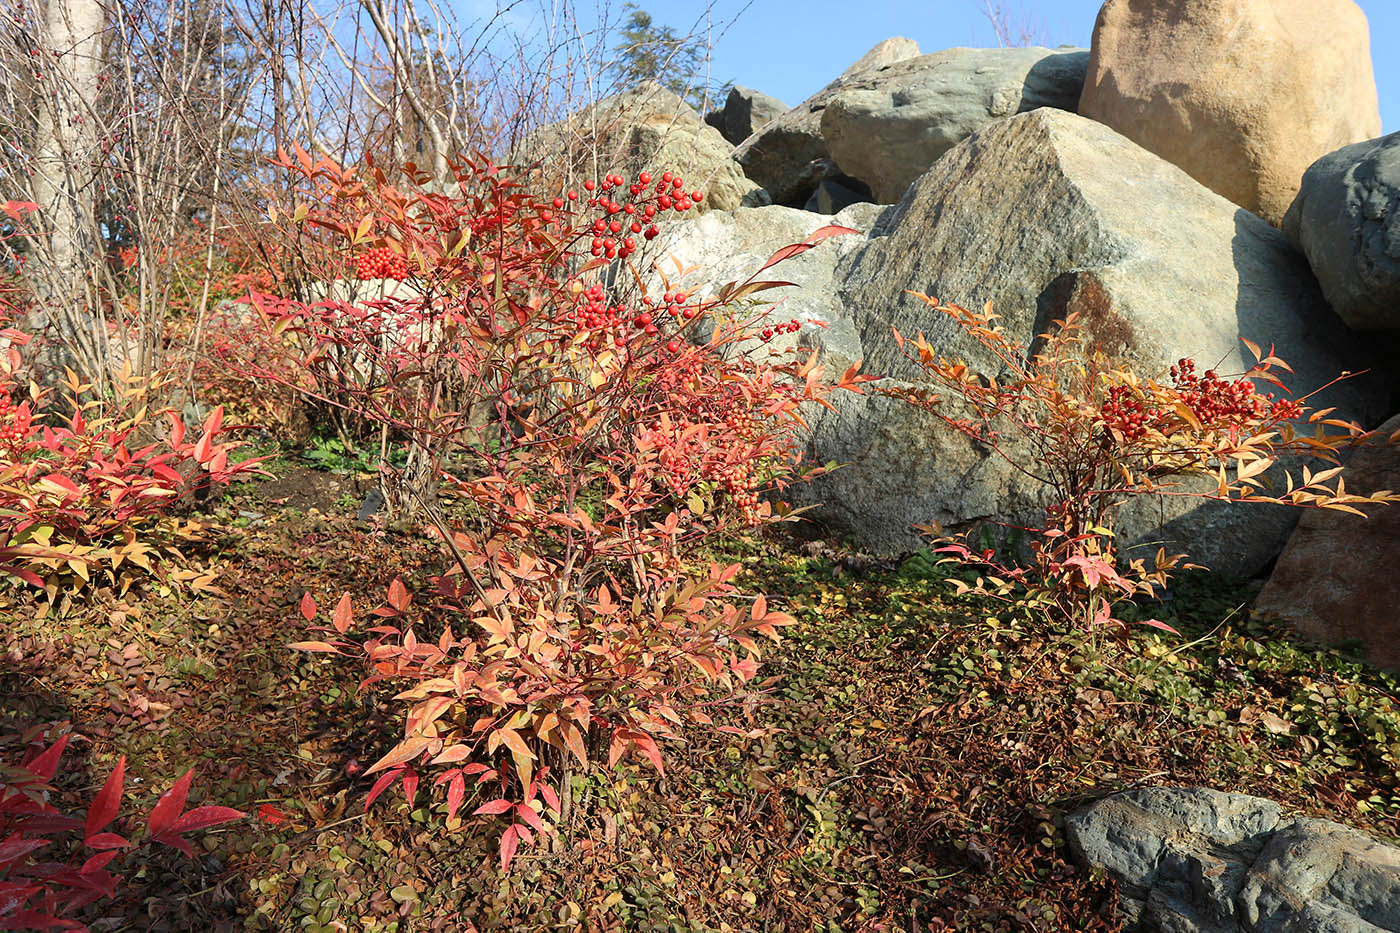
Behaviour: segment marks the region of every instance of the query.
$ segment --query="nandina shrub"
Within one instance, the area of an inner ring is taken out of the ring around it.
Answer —
[[[240,424],[254,425],[276,438],[296,440],[304,436],[309,416],[303,398],[288,385],[311,388],[300,365],[300,354],[289,350],[282,338],[272,335],[256,309],[243,302],[223,301],[210,308],[202,317],[187,316],[174,319],[168,324],[170,346],[181,348],[172,365],[178,373],[187,374],[194,398],[207,408],[223,407],[227,419]],[[277,381],[249,377],[248,373],[253,367],[278,373]]]
[[[10,330],[9,368],[0,372],[0,575],[44,589],[51,601],[66,587],[79,591],[95,573],[124,589],[133,581],[132,568],[154,573],[163,559],[180,557],[177,545],[183,534],[170,512],[202,491],[257,472],[258,459],[230,464],[229,456],[240,444],[229,440],[221,409],[214,409],[196,435],[189,436],[178,414],[151,410],[145,403],[151,384],[126,381],[118,399],[81,400],[91,388],[69,372],[63,405],[54,401],[50,389],[21,385],[14,379],[24,335]]]
[[[775,637],[791,619],[760,596],[740,603],[735,566],[710,566],[698,556],[712,538],[791,516],[762,492],[779,490],[799,472],[796,437],[804,404],[824,403],[828,390],[813,359],[730,351],[761,337],[766,312],[719,315],[721,308],[773,284],[749,280],[702,302],[671,282],[662,296],[645,295],[634,263],[660,212],[686,210],[703,196],[669,173],[628,180],[612,175],[549,199],[538,199],[505,171],[478,160],[456,163],[450,194],[396,190],[376,171],[362,175],[301,156],[281,162],[314,186],[292,216],[346,244],[345,258],[319,242],[338,269],[352,264],[362,276],[405,278],[392,297],[357,303],[334,299],[310,303],[254,294],[275,329],[307,349],[325,400],[337,402],[407,446],[421,473],[408,478],[384,468],[390,490],[428,516],[452,565],[430,593],[439,622],[424,641],[407,587],[395,580],[367,635],[352,640],[353,610],[349,596],[339,599],[325,641],[298,642],[299,649],[365,656],[371,670],[364,684],[393,683],[407,709],[403,740],[368,770],[380,774],[369,800],[399,781],[411,799],[423,773],[445,788],[449,826],[472,795],[472,814],[507,821],[499,845],[503,867],[568,808],[568,772],[637,755],[663,769],[662,743],[686,723],[711,724],[706,708],[736,691],[757,671],[758,636]],[[775,255],[768,266],[845,230],[830,226]],[[439,483],[464,506],[451,516],[434,501]],[[716,321],[707,340],[687,339],[707,316]],[[860,380],[853,367],[835,386],[855,390]],[[310,595],[301,606],[308,621],[318,616]]]
[[[906,357],[918,366],[925,382],[881,390],[934,414],[947,426],[984,445],[1045,488],[1049,502],[1042,527],[1030,528],[1030,565],[999,561],[992,550],[970,548],[965,538],[937,536],[937,550],[951,560],[986,570],[973,587],[958,581],[960,588],[1024,602],[1085,625],[1115,622],[1115,605],[1159,592],[1187,557],[1160,549],[1153,560],[1120,561],[1113,529],[1116,510],[1134,495],[1180,496],[1250,503],[1270,503],[1358,512],[1358,504],[1395,501],[1388,491],[1361,496],[1345,491],[1338,454],[1368,435],[1361,427],[1289,397],[1279,374],[1290,371],[1284,361],[1243,340],[1258,362],[1247,372],[1231,379],[1182,358],[1162,380],[1142,376],[1081,345],[1079,317],[1073,313],[1042,337],[1036,353],[1011,343],[989,306],[981,313],[918,295],[981,344],[1003,368],[997,375],[979,372],[965,362],[940,356],[921,334],[912,341],[894,333]],[[1304,465],[1297,479],[1280,464],[1296,457],[1332,465],[1317,472]],[[1213,490],[1186,485],[1201,476],[1213,481]],[[1282,394],[1259,390],[1257,383],[1276,386]],[[1031,456],[1013,454],[1019,443]],[[1166,628],[1155,619],[1143,623]]]
[[[132,841],[110,828],[121,812],[126,758],[120,758],[81,818],[66,815],[52,803],[59,792],[53,783],[71,736],[65,732],[47,745],[42,728],[0,747],[0,867],[0,930],[86,930],[75,917],[82,909],[115,893],[120,877],[109,869],[116,858],[136,848]],[[193,769],[177,780],[155,803],[146,820],[146,841],[172,847],[193,858],[196,852],[185,834],[224,825],[246,816],[241,812],[224,806],[203,806],[184,811],[193,775]],[[63,841],[76,832],[77,846]]]

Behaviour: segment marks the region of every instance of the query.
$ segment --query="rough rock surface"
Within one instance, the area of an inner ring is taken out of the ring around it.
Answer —
[[[1283,229],[1291,242],[1306,255],[1327,299],[1339,316],[1353,329],[1400,331],[1400,133],[1348,146],[1324,156],[1306,170],[1298,194],[1284,218]]]
[[[653,82],[604,100],[557,124],[548,125],[530,136],[511,157],[517,163],[553,166],[566,162],[591,170],[595,148],[598,165],[632,178],[643,170],[674,170],[706,193],[697,210],[729,210],[747,203],[763,203],[758,186],[747,178],[730,156],[732,148],[715,128],[704,123],[696,112],[672,92]]]
[[[1366,370],[1372,362],[1368,346],[1346,330],[1326,306],[1305,263],[1279,231],[1194,182],[1186,174],[1096,122],[1046,107],[992,123],[944,155],[878,222],[869,243],[847,254],[836,271],[840,302],[859,338],[866,372],[904,381],[917,375],[893,342],[891,327],[909,335],[924,331],[939,350],[996,369],[976,345],[907,290],[977,308],[992,300],[1010,336],[1024,345],[1069,309],[1083,313],[1088,341],[1143,373],[1164,374],[1172,361],[1188,355],[1230,373],[1243,371],[1241,336],[1273,344],[1294,369],[1293,385],[1310,389],[1325,384],[1343,370]],[[1040,518],[1041,489],[1004,461],[904,404],[873,395],[840,394],[834,412],[817,411],[811,419],[814,459],[849,465],[799,490],[805,501],[824,503],[817,516],[879,553],[913,550],[921,543],[909,525],[933,521],[955,527],[987,518],[1014,521]],[[1125,509],[1119,527],[1124,543],[1161,540],[1221,572],[1252,575],[1279,553],[1296,518],[1289,510],[1143,498]],[[1373,425],[1393,411],[1383,380],[1373,375],[1335,385],[1316,400]]]
[[[775,204],[799,207],[805,203],[817,186],[830,172],[814,177],[811,163],[829,158],[821,133],[821,112],[838,89],[857,76],[874,72],[920,54],[919,46],[912,40],[896,37],[879,43],[853,64],[833,82],[791,110],[771,121],[737,147],[732,155],[747,176],[765,189]]]
[[[748,88],[737,86],[730,90],[723,107],[708,113],[705,118],[706,123],[716,128],[729,143],[737,145],[772,120],[788,111],[788,106],[776,98]]]
[[[871,202],[873,197],[868,187],[854,179],[839,181],[831,178],[821,182],[803,207],[804,210],[820,214],[833,215],[854,204]]]
[[[1349,144],[1381,135],[1366,17],[1352,0],[1109,0],[1101,8],[1093,34],[1091,57],[1079,113],[1102,122],[1178,166],[1217,193],[1278,225],[1297,191],[1305,169],[1320,156]]]
[[[867,183],[880,203],[893,203],[943,153],[991,120],[1046,106],[1075,112],[1083,87],[1089,51],[1030,48],[983,49],[955,48],[900,62],[881,71],[853,77],[832,96],[822,112],[820,126],[829,154],[845,173]]]
[[[1378,570],[1395,567],[1400,560],[1400,508],[1381,506],[1364,507],[1367,518],[1341,512],[1316,510],[1305,512],[1252,609],[1255,616],[1283,621],[1305,636],[1324,643],[1360,640],[1371,662],[1400,672],[1400,578]],[[1378,439],[1357,450],[1346,464],[1347,489],[1364,494],[1386,489],[1400,492],[1400,448],[1381,442],[1400,429],[1400,415],[1380,426]]]
[[[861,202],[831,217],[778,205],[725,212],[713,212],[693,221],[675,221],[662,226],[662,269],[672,276],[677,268],[694,269],[704,278],[690,277],[674,283],[697,288],[701,295],[713,294],[724,283],[748,279],[777,249],[800,242],[819,228],[833,223],[863,232],[871,229],[882,209],[877,205]],[[835,270],[840,258],[863,244],[864,236],[847,234],[824,240],[821,244],[760,274],[759,278],[791,282],[798,287],[769,290],[754,296],[764,303],[774,305],[774,321],[798,320],[803,326],[796,334],[776,336],[769,345],[778,351],[794,345],[820,349],[827,374],[837,376],[860,359],[861,347],[850,320],[838,302]],[[703,330],[696,335],[704,339],[709,334]]]
[[[1326,820],[1284,817],[1277,804],[1267,799],[1200,788],[1148,788],[1112,795],[1067,820],[1066,828],[1071,850],[1081,865],[1103,868],[1120,883],[1123,911],[1137,929],[1181,933],[1206,933],[1312,931],[1319,933],[1371,933],[1400,930],[1400,848],[1386,845],[1357,830]]]

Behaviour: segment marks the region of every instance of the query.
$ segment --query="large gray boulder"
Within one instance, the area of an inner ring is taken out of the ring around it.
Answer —
[[[956,48],[901,62],[877,72],[857,76],[836,90],[821,113],[820,129],[828,152],[843,172],[868,184],[878,202],[893,203],[940,155],[992,120],[1044,106],[1075,112],[1083,88],[1089,55],[1086,49],[1052,50],[1041,48],[974,49]]]
[[[695,290],[699,296],[711,296],[725,283],[748,280],[779,248],[801,242],[821,227],[834,223],[861,232],[828,238],[813,249],[786,260],[759,275],[758,279],[791,282],[795,287],[765,290],[752,297],[753,311],[772,305],[771,320],[781,322],[796,320],[802,325],[798,332],[775,337],[767,347],[779,352],[795,346],[820,350],[827,377],[838,377],[861,358],[860,342],[850,318],[839,301],[836,268],[842,257],[865,244],[864,234],[873,227],[882,209],[872,203],[855,204],[832,216],[777,205],[710,213],[694,220],[673,221],[663,225],[657,253],[657,267],[671,277],[669,284]],[[707,340],[710,332],[702,320],[694,338]],[[681,270],[695,270],[677,282]],[[662,291],[659,281],[651,291]],[[751,346],[748,350],[761,352],[762,348]]]
[[[873,73],[920,54],[919,46],[912,40],[896,37],[879,43],[848,68],[837,79],[791,110],[770,121],[737,147],[732,155],[747,176],[765,189],[774,204],[801,207],[822,181],[836,174],[821,134],[821,112],[836,91],[859,75]]]
[[[1306,256],[1331,306],[1348,325],[1358,330],[1400,330],[1400,132],[1342,148],[1318,159],[1304,172],[1300,190],[1283,219],[1283,231]]]
[[[649,82],[607,99],[533,133],[512,153],[512,163],[540,166],[542,171],[556,173],[565,168],[589,178],[595,172],[616,172],[632,179],[644,169],[657,174],[668,169],[681,173],[688,185],[703,189],[705,197],[695,208],[697,212],[732,209],[747,203],[764,203],[758,186],[747,178],[730,156],[733,147],[693,109],[672,92],[655,82]]]
[[[723,107],[708,113],[705,118],[706,123],[716,128],[727,141],[734,145],[740,144],[748,137],[771,121],[789,110],[786,104],[774,97],[745,87],[737,86],[730,90]]]
[[[1206,933],[1312,931],[1319,933],[1375,933],[1400,930],[1400,848],[1384,844],[1357,830],[1328,820],[1284,817],[1278,805],[1267,799],[1200,788],[1147,788],[1112,795],[1067,819],[1066,828],[1072,854],[1082,866],[1105,869],[1120,885],[1123,911],[1135,929],[1184,933]]]
[[[1366,370],[1374,359],[1327,307],[1310,272],[1280,232],[1104,126],[1063,111],[1045,108],[991,123],[944,155],[881,219],[868,243],[846,256],[836,270],[840,301],[860,341],[866,372],[886,377],[892,386],[916,380],[919,371],[898,350],[891,332],[924,333],[942,353],[964,357],[994,373],[998,363],[947,319],[907,292],[911,290],[976,308],[992,300],[1009,335],[1024,346],[1069,311],[1081,312],[1088,342],[1141,373],[1164,376],[1172,361],[1189,356],[1224,373],[1246,371],[1241,337],[1272,345],[1296,370],[1290,385],[1310,392],[1345,370]],[[884,553],[912,550],[922,542],[910,525],[935,521],[953,529],[983,520],[1037,522],[1046,491],[1027,471],[1035,466],[1029,447],[1013,435],[1001,440],[1015,463],[1009,463],[902,402],[869,393],[837,395],[835,412],[813,412],[811,450],[818,462],[837,461],[847,466],[799,490],[804,500],[824,504],[817,517]],[[1281,549],[1297,517],[1290,509],[1143,497],[1122,511],[1119,543],[1162,542],[1221,572],[1248,575],[1260,571]],[[1333,386],[1313,401],[1371,425],[1389,414],[1389,391],[1375,374]]]

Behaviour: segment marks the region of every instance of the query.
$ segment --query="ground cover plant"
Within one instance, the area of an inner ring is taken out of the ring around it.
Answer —
[[[216,517],[241,526],[224,539],[232,575],[246,582],[236,595],[175,591],[113,621],[114,603],[38,623],[25,618],[5,633],[6,676],[4,710],[52,719],[59,709],[78,724],[100,723],[119,708],[113,685],[175,707],[153,726],[128,705],[96,742],[94,755],[128,752],[128,772],[163,786],[171,769],[160,764],[198,743],[203,797],[258,817],[220,830],[209,856],[153,862],[102,913],[165,929],[469,929],[549,929],[579,920],[595,929],[738,930],[764,917],[774,930],[907,928],[912,915],[920,929],[1118,929],[1110,884],[1077,872],[1064,856],[1061,818],[1094,797],[1144,783],[1202,784],[1256,793],[1391,837],[1400,836],[1400,684],[1343,652],[1311,647],[1247,614],[1252,586],[1190,572],[1179,577],[1169,604],[1143,607],[1181,632],[1182,638],[1141,628],[1127,641],[952,592],[949,567],[930,554],[890,566],[830,543],[763,535],[713,556],[741,566],[740,581],[795,618],[738,707],[716,710],[715,720],[744,734],[681,727],[686,744],[668,749],[664,777],[644,761],[626,759],[602,776],[574,775],[575,820],[559,827],[561,847],[524,847],[509,873],[499,872],[498,829],[468,822],[452,833],[442,796],[389,796],[366,812],[368,747],[388,748],[403,735],[382,690],[359,694],[356,666],[305,653],[289,665],[287,619],[307,588],[373,602],[384,578],[401,577],[416,589],[446,566],[432,539],[356,528],[353,507],[336,508],[337,478],[303,468],[286,479],[246,486],[217,506]],[[303,509],[282,510],[295,475]],[[298,469],[289,459],[272,465],[278,474]]]
[[[486,73],[440,5],[373,1],[339,7],[51,2],[46,9],[99,15],[86,38],[23,3],[0,13],[0,103],[7,111],[0,238],[0,302],[11,298],[0,377],[0,929],[409,931],[434,930],[1121,930],[1115,888],[1066,857],[1065,815],[1125,787],[1192,783],[1255,793],[1392,838],[1400,834],[1400,683],[1343,651],[1309,646],[1249,615],[1255,582],[1210,579],[1167,552],[1150,562],[1121,561],[1112,517],[1123,495],[1180,493],[1172,477],[1210,474],[1216,497],[1346,509],[1392,497],[1346,489],[1331,466],[1269,488],[1288,453],[1333,455],[1363,431],[1265,392],[1287,367],[1270,353],[1239,377],[1179,367],[1149,379],[1080,352],[1072,318],[1027,356],[983,314],[936,305],[1008,366],[991,381],[911,338],[902,345],[936,389],[896,393],[998,451],[1014,431],[1030,439],[1029,470],[1056,495],[1020,564],[958,540],[912,556],[873,558],[819,533],[780,501],[812,468],[798,456],[806,414],[838,392],[868,391],[878,373],[823,373],[816,357],[779,348],[806,325],[767,310],[785,260],[850,231],[827,226],[709,297],[663,259],[661,227],[706,205],[705,181],[657,168],[619,177],[588,138],[557,163],[508,168],[501,153],[603,92],[590,69],[614,43],[606,28],[565,41],[566,59]],[[690,42],[628,5],[616,71],[628,79],[695,78]]]

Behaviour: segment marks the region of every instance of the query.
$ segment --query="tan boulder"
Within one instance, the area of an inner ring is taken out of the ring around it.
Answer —
[[[757,184],[748,178],[730,156],[732,148],[716,128],[705,123],[695,111],[672,92],[655,82],[647,82],[575,113],[563,121],[543,127],[526,138],[511,155],[513,164],[539,166],[542,173],[566,168],[575,177],[588,178],[607,170],[633,179],[644,169],[656,174],[669,170],[679,172],[686,180],[706,193],[703,201],[696,205],[695,213],[766,203]],[[547,191],[555,180],[546,178],[541,184]]]
[[[1303,173],[1314,160],[1345,145],[1379,136],[1381,127],[1366,16],[1352,0],[1106,0],[1096,22],[1087,77],[1078,113],[1101,122],[1176,165],[1222,196],[1278,225],[1298,190]]]
[[[1400,562],[1400,506],[1364,506],[1367,517],[1335,511],[1316,510],[1305,512],[1252,609],[1254,616],[1283,622],[1305,637],[1328,644],[1358,639],[1371,662],[1400,672],[1400,577],[1392,571]],[[1349,491],[1366,494],[1382,490],[1400,490],[1400,447],[1385,443],[1392,432],[1400,431],[1400,416],[1393,417],[1377,430],[1377,439],[1352,454],[1343,474]]]

